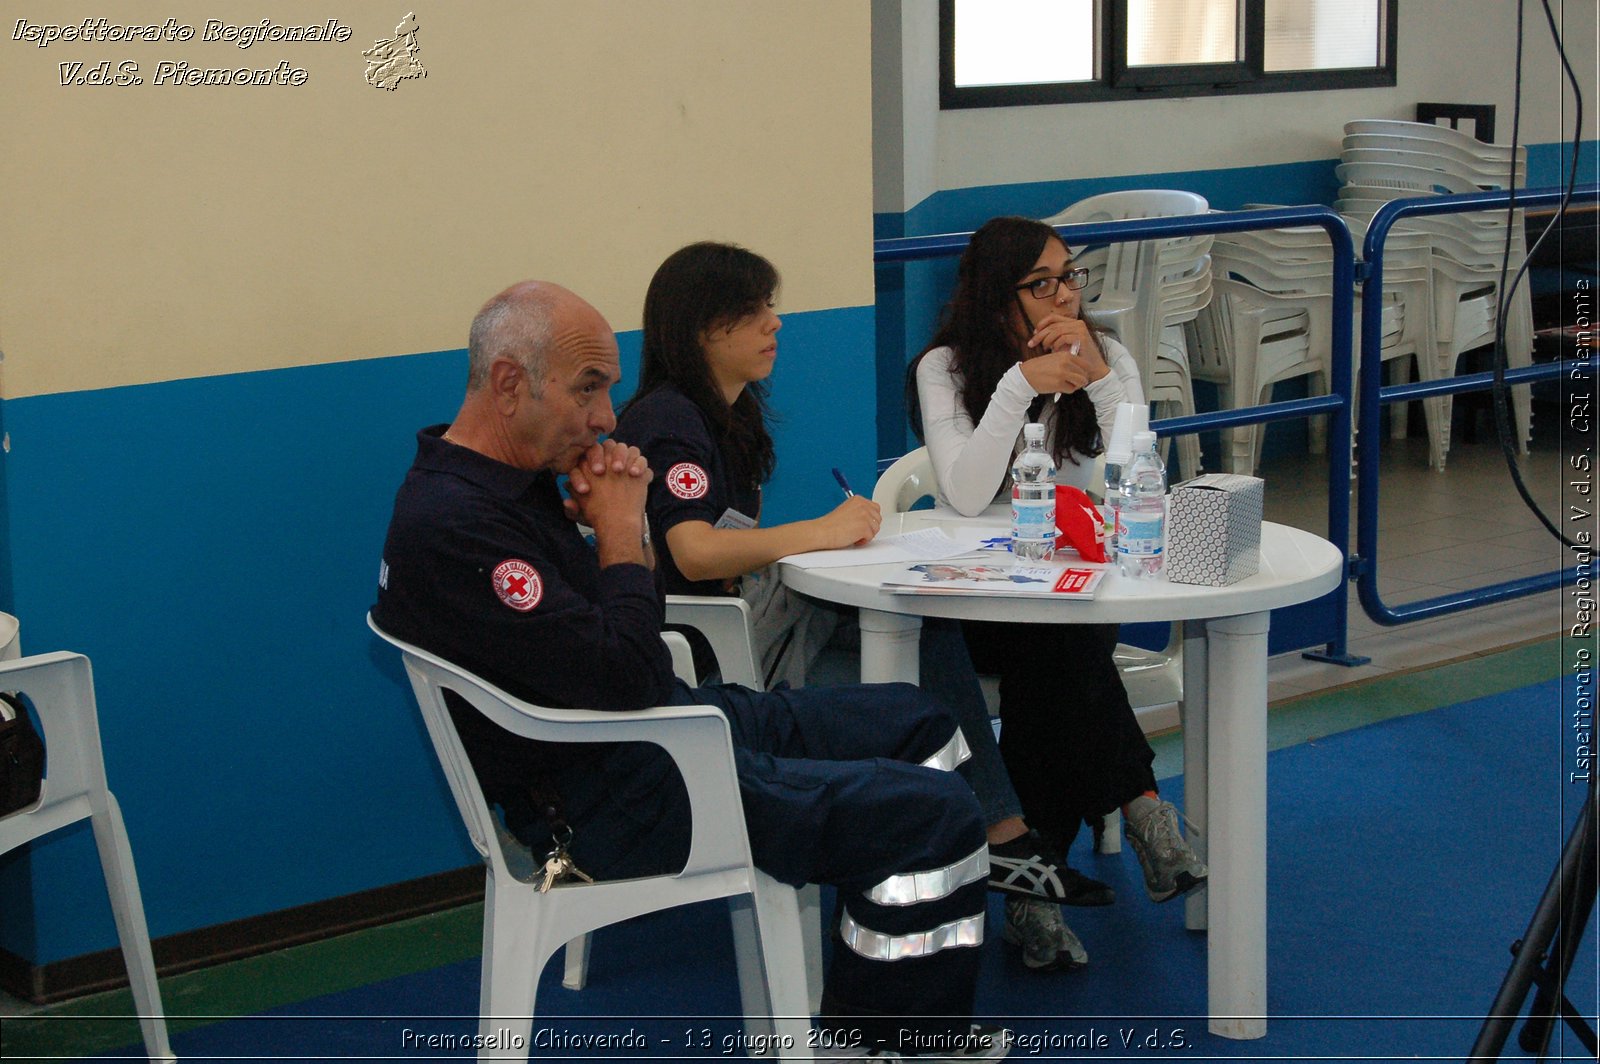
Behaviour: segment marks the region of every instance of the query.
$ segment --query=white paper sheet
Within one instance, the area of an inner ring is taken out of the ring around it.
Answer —
[[[801,553],[785,557],[780,561],[805,569],[819,569],[894,562],[936,561],[974,552],[987,534],[981,529],[959,532],[953,536],[939,528],[924,528],[893,536],[878,538],[863,546]]]

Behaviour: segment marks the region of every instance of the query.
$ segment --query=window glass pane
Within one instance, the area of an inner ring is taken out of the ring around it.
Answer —
[[[1094,79],[1094,23],[1093,0],[956,0],[954,35],[955,46],[954,79],[957,87],[1086,81]]]
[[[1379,52],[1380,0],[1265,0],[1264,69],[1268,72],[1378,66],[1383,62]]]
[[[1127,63],[1129,67],[1156,65],[1179,65],[1235,62],[1239,57],[1239,0],[1127,0]]]

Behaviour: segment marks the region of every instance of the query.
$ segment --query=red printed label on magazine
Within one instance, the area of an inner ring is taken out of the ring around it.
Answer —
[[[1069,593],[1081,593],[1087,589],[1095,577],[1095,571],[1084,569],[1069,568],[1062,571],[1053,588],[1054,592]]]

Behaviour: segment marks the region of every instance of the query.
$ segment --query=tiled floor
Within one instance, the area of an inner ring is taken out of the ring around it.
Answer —
[[[1475,444],[1453,441],[1445,471],[1428,469],[1426,438],[1384,442],[1376,551],[1379,592],[1388,607],[1574,565],[1576,559],[1539,521],[1519,497],[1486,417]],[[1279,655],[1269,661],[1269,699],[1275,701],[1357,681],[1382,673],[1408,670],[1557,634],[1575,608],[1560,589],[1401,626],[1382,626],[1367,616],[1351,584],[1347,649],[1372,659],[1370,664],[1353,668],[1307,660],[1298,653]],[[1263,462],[1267,519],[1327,535],[1326,458],[1299,454]],[[1541,508],[1570,535],[1574,527],[1561,510],[1574,498],[1561,499],[1565,458],[1580,441],[1563,438],[1536,413],[1534,447],[1520,460],[1524,483]],[[1351,549],[1356,552],[1355,500],[1352,495]],[[1554,410],[1539,411],[1553,420]]]

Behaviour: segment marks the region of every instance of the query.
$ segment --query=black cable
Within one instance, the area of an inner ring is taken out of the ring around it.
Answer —
[[[1560,230],[1575,189],[1581,141],[1583,107],[1581,88],[1569,62],[1549,0],[1541,1],[1554,44],[1574,94],[1576,114],[1572,150],[1572,161],[1562,199],[1550,223],[1526,251],[1523,261],[1507,286],[1506,279],[1510,256],[1516,207],[1516,156],[1520,132],[1524,27],[1524,0],[1517,0],[1517,35],[1511,156],[1509,167],[1506,237],[1501,265],[1493,356],[1493,410],[1498,438],[1514,485],[1525,504],[1551,533],[1570,549],[1578,545],[1554,524],[1531,496],[1523,480],[1509,421],[1509,390],[1504,379],[1509,356],[1506,347],[1507,319],[1515,289],[1524,279],[1536,252],[1551,232]]]

